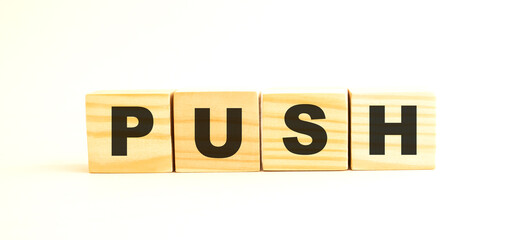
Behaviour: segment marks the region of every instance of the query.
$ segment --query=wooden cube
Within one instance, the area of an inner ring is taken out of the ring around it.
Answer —
[[[167,90],[158,91],[99,91],[86,95],[86,113],[89,167],[89,172],[108,173],[141,172],[173,172],[173,162],[171,132],[171,99],[173,91]]]
[[[351,170],[390,170],[413,169],[433,169],[435,165],[435,97],[432,93],[418,92],[379,92],[351,91],[350,95],[351,137]]]
[[[329,89],[327,90],[280,90],[266,91],[262,93],[261,107],[262,123],[262,165],[264,170],[276,171],[283,170],[348,170],[348,137],[349,133],[348,112],[348,89]]]
[[[185,91],[174,92],[174,107],[173,116],[174,126],[175,172],[225,172],[260,171],[259,104],[259,96],[257,91]]]

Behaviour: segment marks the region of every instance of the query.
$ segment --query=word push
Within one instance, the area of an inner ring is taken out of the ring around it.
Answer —
[[[435,97],[432,93],[410,92],[364,92],[336,89],[332,90],[278,90],[258,92],[254,91],[205,91],[201,92],[177,90],[143,91],[99,91],[86,95],[88,154],[90,172],[227,172],[244,171],[345,170],[433,169],[435,165]]]

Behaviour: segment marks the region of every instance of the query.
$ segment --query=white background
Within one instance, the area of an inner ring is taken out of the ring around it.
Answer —
[[[522,1],[465,1],[461,0],[427,1],[252,1],[248,0],[188,1],[36,1],[0,0],[0,239],[127,239],[132,238],[223,239],[435,239],[452,238],[523,239],[523,131],[521,83],[524,78],[524,7]],[[167,89],[193,87],[249,88],[256,89],[296,86],[405,89],[420,88],[436,92],[437,98],[437,168],[432,171],[401,171],[277,172],[198,174],[88,174],[84,95],[91,91],[109,89]]]

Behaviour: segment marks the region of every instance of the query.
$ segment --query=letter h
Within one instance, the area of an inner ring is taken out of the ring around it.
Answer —
[[[401,113],[401,123],[385,123],[385,106],[370,106],[369,123],[370,138],[369,139],[370,155],[385,155],[385,135],[401,135],[401,155],[417,155],[417,106],[402,106]]]

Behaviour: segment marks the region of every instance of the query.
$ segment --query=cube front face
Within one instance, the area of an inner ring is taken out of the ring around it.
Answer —
[[[351,170],[387,170],[420,169],[435,169],[435,129],[436,119],[435,96],[430,93],[389,93],[357,92],[351,91],[350,97],[351,135]]]
[[[161,90],[159,91],[102,91],[86,95],[86,114],[88,149],[89,167],[90,172],[108,173],[143,172],[173,172],[171,129],[171,99],[172,91]]]
[[[262,93],[262,104],[261,108],[262,120],[262,165],[264,170],[284,171],[289,170],[348,170],[348,127],[348,93],[347,89],[319,91],[267,92]]]
[[[228,172],[251,171],[260,171],[259,98],[258,92],[254,91],[236,92],[196,92],[178,91],[174,93],[173,106],[174,135],[175,157],[175,172]]]

